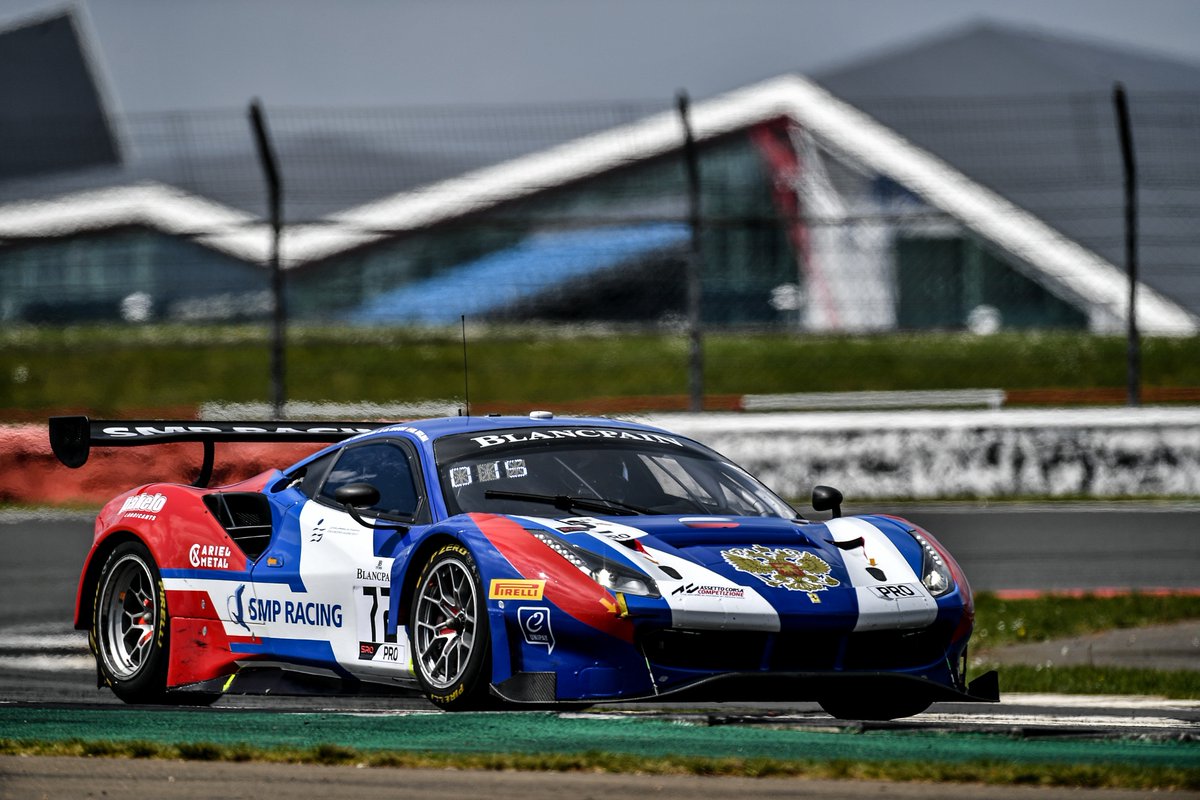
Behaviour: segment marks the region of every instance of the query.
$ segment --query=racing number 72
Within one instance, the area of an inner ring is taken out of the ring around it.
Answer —
[[[387,633],[389,616],[389,603],[390,591],[389,587],[363,586],[362,589],[364,597],[371,597],[371,604],[368,616],[370,623],[370,642],[396,643],[397,639],[397,633]],[[384,602],[380,602],[381,598]]]

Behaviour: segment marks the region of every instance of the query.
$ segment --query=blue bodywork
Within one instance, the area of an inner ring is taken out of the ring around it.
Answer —
[[[969,589],[957,586],[936,598],[936,615],[918,630],[855,630],[861,604],[842,548],[826,523],[767,517],[725,517],[723,527],[689,525],[687,515],[619,516],[591,515],[590,519],[638,529],[646,551],[691,562],[733,583],[749,586],[768,602],[779,618],[776,630],[714,625],[693,629],[676,623],[677,612],[665,596],[613,595],[612,623],[629,635],[614,635],[546,596],[535,601],[487,600],[491,642],[490,682],[494,692],[512,701],[587,701],[647,697],[680,691],[720,698],[786,691],[791,698],[828,691],[823,679],[844,676],[913,678],[950,696],[965,691],[964,658],[971,627]],[[329,447],[267,481],[276,532],[269,551],[276,566],[261,558],[254,570],[254,581],[283,581],[304,592],[298,569],[301,551],[299,512],[308,498],[284,478],[331,451],[364,439],[388,437],[407,441],[417,450],[430,521],[401,531],[374,531],[374,555],[393,559],[388,634],[395,637],[407,614],[406,602],[432,543],[452,541],[464,545],[474,557],[484,580],[537,578],[518,569],[511,557],[473,514],[450,516],[435,467],[434,442],[448,435],[519,429],[590,426],[616,430],[649,431],[657,429],[612,420],[461,417],[392,425]],[[834,587],[816,594],[768,585],[734,568],[722,554],[733,548],[755,546],[811,553],[827,564]],[[540,527],[628,569],[641,572],[644,567],[625,546],[552,523],[581,516],[547,509],[545,520],[518,519],[526,532]],[[923,552],[908,523],[887,516],[856,517],[881,532],[917,575],[921,575]],[[331,659],[328,649],[294,642],[278,654],[307,664]],[[752,677],[800,677],[781,691],[778,683],[744,681]]]

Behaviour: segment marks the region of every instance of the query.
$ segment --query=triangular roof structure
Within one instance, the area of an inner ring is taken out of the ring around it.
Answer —
[[[112,103],[100,64],[90,51],[87,16],[81,9],[67,8],[35,13],[0,25],[0,181],[28,178],[44,179],[47,174],[119,163],[122,156],[121,134],[110,115]]]
[[[1126,311],[1127,282],[1121,270],[1008,200],[807,79],[789,74],[692,105],[691,122],[696,136],[701,142],[782,117],[795,121],[836,155],[893,179],[988,242],[1021,260],[1041,282],[1081,300],[1089,310],[1093,330],[1119,330]],[[329,215],[319,223],[287,227],[282,242],[282,262],[291,267],[323,259],[409,231],[418,230],[671,152],[682,145],[681,125],[675,112],[666,112],[635,122]],[[0,208],[0,238],[54,235],[113,226],[124,215],[126,224],[141,224],[171,233],[205,232],[196,240],[239,258],[265,263],[269,254],[270,230],[247,214],[174,189],[150,184],[83,193],[46,202],[11,204]],[[1140,328],[1147,333],[1190,334],[1200,329],[1195,314],[1144,284],[1139,294],[1138,315]]]
[[[815,76],[823,87],[977,182],[983,184],[1108,263],[1124,264],[1123,174],[1112,95],[1117,81],[1125,87],[1130,104],[1138,182],[1140,248],[1139,276],[1143,283],[1194,314],[1200,311],[1200,227],[1193,221],[1200,211],[1200,63],[1188,63],[1105,44],[1004,25],[980,23]]]
[[[1191,92],[1199,89],[1200,65],[1104,43],[1067,37],[1046,31],[991,22],[983,22],[950,31],[814,75],[818,83],[848,101],[898,99],[1027,97],[1037,95],[1060,98],[1065,94],[1110,90],[1114,81],[1120,80],[1130,91]]]

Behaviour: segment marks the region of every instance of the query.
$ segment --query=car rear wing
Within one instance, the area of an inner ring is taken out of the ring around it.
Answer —
[[[391,423],[344,422],[147,420],[92,420],[85,416],[58,416],[49,418],[49,438],[52,450],[61,463],[71,468],[79,468],[87,462],[92,447],[127,447],[182,442],[201,442],[204,446],[204,457],[200,474],[192,484],[202,488],[212,477],[216,442],[336,442],[386,426]]]

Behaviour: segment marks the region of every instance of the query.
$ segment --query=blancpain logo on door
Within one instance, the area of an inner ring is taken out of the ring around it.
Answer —
[[[387,583],[390,579],[390,573],[382,571],[370,571],[359,568],[356,571],[356,579],[360,580]]]

